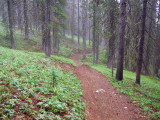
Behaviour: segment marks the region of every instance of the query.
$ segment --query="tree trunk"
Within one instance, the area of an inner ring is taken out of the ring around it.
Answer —
[[[96,50],[96,64],[99,64],[99,35],[97,35]]]
[[[42,33],[42,42],[43,50],[45,51],[46,46],[46,42],[45,37],[46,39],[45,34],[45,9],[44,11],[45,7],[44,1],[43,0],[41,3],[41,14],[42,26],[41,25]]]
[[[115,4],[116,4],[114,0],[112,0],[112,2],[110,4],[111,10],[109,11],[110,23],[110,29],[109,27],[110,31],[111,37],[109,40],[109,52],[107,65],[110,69],[112,67],[112,63],[115,52],[115,28],[116,30],[115,21],[116,23],[115,18]]]
[[[99,49],[100,39],[100,35],[99,30],[97,30],[96,35],[96,46],[95,44],[96,48],[96,64],[99,64]],[[97,17],[96,24],[96,29],[99,29],[100,25],[100,18],[99,20],[101,12],[100,9],[99,4],[97,4],[97,8],[96,19]]]
[[[66,40],[66,28],[61,29],[63,30],[63,42],[67,41]],[[63,7],[64,13],[68,13],[66,11],[66,6],[64,4]],[[64,24],[66,25],[67,24],[65,19],[63,19]]]
[[[160,46],[159,48],[160,44],[159,40],[160,36],[160,33],[159,35],[160,29],[160,24],[159,26],[160,18],[160,0],[158,0],[159,4],[158,11],[158,17],[157,24],[156,28],[157,26],[156,35],[156,42],[158,42],[154,44],[155,48],[154,49],[154,74],[156,77],[160,77],[158,74],[159,72],[160,66],[159,62],[160,64],[160,51],[159,53],[160,49]]]
[[[93,64],[95,64],[95,56],[96,50],[95,52],[95,47],[96,43],[95,45],[96,39],[96,3],[93,3],[93,37],[92,48],[93,60]]]
[[[138,58],[137,64],[136,77],[136,83],[139,84],[140,84],[140,76],[142,67],[143,57],[143,48],[144,44],[145,30],[146,15],[147,1],[148,0],[144,0],[143,3],[143,11],[142,20],[142,24],[141,37],[139,45]]]
[[[50,57],[51,51],[51,39],[50,26],[50,8],[51,10],[50,6],[51,2],[50,4],[50,0],[45,0],[46,4],[46,19],[45,17],[46,21],[45,19],[46,23],[45,21],[46,25],[46,29],[45,33],[46,31],[46,37],[45,35],[46,39],[46,54],[49,58]]]
[[[12,0],[8,0],[7,2],[8,6],[8,10],[9,24],[10,33],[11,47],[13,49],[15,49],[15,46],[13,34],[13,22],[12,9],[12,3],[13,1]]]
[[[125,56],[124,54],[125,58],[125,69],[128,70],[129,70],[129,52],[130,38],[130,29],[131,28],[127,27],[127,36],[126,34],[127,37],[125,41]]]
[[[27,2],[28,1],[24,0],[24,16],[25,30],[25,40],[28,40],[29,38],[29,34],[28,21],[28,14],[27,16],[28,8]]]
[[[91,39],[91,35],[90,30],[91,32],[90,27],[90,18],[89,21],[89,45],[90,47]]]
[[[116,79],[119,81],[123,80],[123,67],[124,51],[124,42],[125,28],[126,24],[125,26],[126,22],[125,24],[126,14],[126,0],[120,0],[120,8],[119,23],[119,36],[118,40],[119,38],[118,47],[118,53],[117,64],[117,68]]]
[[[145,47],[146,45],[146,50],[144,54],[144,60],[145,58],[144,62],[145,66],[146,64],[145,69],[145,74],[148,75],[150,74],[149,70],[150,62],[151,51],[152,45],[152,37],[154,33],[153,31],[155,28],[154,20],[155,20],[154,18],[156,14],[156,8],[157,0],[152,0],[150,6],[148,3],[148,7],[152,9],[150,9],[148,10],[148,14],[149,16],[147,21],[149,21],[145,24],[148,24],[148,34],[146,39],[146,43]]]
[[[73,6],[72,15],[71,30],[72,38],[72,42],[74,42],[74,26],[75,28],[74,24],[75,25],[74,21],[75,17],[74,13],[75,15],[75,0],[73,0],[73,4],[72,8]]]
[[[126,42],[125,51],[126,49],[125,54],[125,69],[128,70],[129,70],[129,55],[128,57],[129,53],[128,55],[129,47],[129,39],[126,39]]]
[[[83,29],[83,59],[87,58],[86,57],[86,46],[87,32],[87,16],[88,18],[87,11],[88,13],[87,8],[88,0],[84,0],[86,1],[83,1],[82,5],[83,5],[82,15],[83,17],[83,21],[82,19],[83,23],[82,22]]]
[[[64,27],[63,30],[63,41],[66,41],[66,32]]]
[[[56,48],[56,36],[55,33],[56,35],[55,31],[55,27],[57,26],[53,26],[53,54],[55,52]]]
[[[57,45],[58,43],[57,48],[57,55],[59,56],[60,45],[59,47],[60,43],[60,40],[58,38],[57,43],[58,41]]]
[[[18,1],[17,4],[17,18],[18,16],[17,20],[18,24],[18,29],[22,30],[20,29],[22,29],[22,24],[21,11],[21,1]]]

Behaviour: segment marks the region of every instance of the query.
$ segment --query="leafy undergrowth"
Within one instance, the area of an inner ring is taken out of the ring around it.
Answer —
[[[84,119],[85,114],[84,109],[85,105],[80,98],[83,93],[81,89],[81,85],[76,76],[75,76],[70,72],[66,73],[62,72],[61,68],[54,67],[54,63],[51,59],[43,57],[45,55],[38,53],[34,53],[24,52],[16,50],[12,50],[0,47],[0,119],[44,119],[48,120],[75,119]]]
[[[101,52],[99,57],[100,59],[100,64],[98,65],[91,64],[93,59],[91,54],[89,54],[85,57],[88,58],[84,61],[83,62],[88,65],[92,67],[94,69],[100,72],[107,77],[107,78],[111,83],[113,86],[117,88],[119,92],[123,93],[130,97],[131,100],[133,104],[137,105],[142,108],[142,109],[145,113],[149,114],[150,117],[156,119],[160,119],[160,80],[158,79],[147,76],[141,76],[141,85],[139,85],[135,84],[136,74],[136,73],[130,71],[124,70],[124,80],[120,82],[115,81],[115,77],[116,69],[114,69],[114,77],[112,77],[112,71],[109,67],[108,69],[105,64],[106,62],[104,58],[106,58],[105,55],[106,52],[104,51],[102,52]],[[83,59],[81,58],[80,58],[81,60]]]
[[[33,52],[33,51],[35,52],[39,52],[41,51],[42,53],[41,40],[41,38],[40,40],[37,36],[36,38],[35,36],[30,34],[30,38],[29,40],[25,40],[24,37],[24,33],[22,33],[18,30],[14,30],[15,47],[16,49],[21,50],[25,50]],[[7,32],[7,29],[1,25],[0,26],[0,42],[1,46],[9,48],[11,47],[11,43],[9,37],[9,32]]]

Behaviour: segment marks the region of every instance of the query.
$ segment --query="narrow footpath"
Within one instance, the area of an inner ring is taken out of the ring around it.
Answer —
[[[150,120],[139,110],[141,109],[135,106],[135,105],[131,103],[129,98],[125,95],[121,93],[118,93],[116,89],[111,85],[105,76],[95,70],[94,70],[88,66],[81,64],[80,60],[79,62],[79,57],[83,54],[79,53],[75,55],[71,58],[77,63],[77,66],[74,71],[75,73],[78,77],[82,84],[82,88],[84,91],[84,97],[83,95],[84,103],[85,101],[88,105],[88,107],[86,110],[87,116],[88,114],[87,120]]]

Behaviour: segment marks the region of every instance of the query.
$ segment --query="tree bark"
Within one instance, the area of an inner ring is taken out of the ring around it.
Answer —
[[[150,62],[151,58],[150,60],[151,53],[152,43],[152,37],[154,34],[153,30],[155,29],[155,23],[154,25],[155,18],[154,18],[156,14],[156,8],[157,0],[152,0],[150,6],[148,3],[148,7],[152,9],[146,9],[148,10],[148,14],[149,16],[147,20],[146,19],[147,23],[145,24],[148,24],[148,34],[146,40],[146,49],[144,53],[144,57],[145,61],[144,60],[145,68],[145,74],[148,75],[150,74],[149,70]]]
[[[46,33],[46,37],[45,35],[46,39],[46,54],[49,58],[50,57],[51,51],[51,34],[50,30],[51,32],[50,27],[50,8],[51,10],[50,6],[51,2],[50,4],[50,0],[45,0],[46,4],[46,16],[45,20],[46,26],[46,32],[45,30]]]
[[[124,42],[125,28],[126,24],[125,26],[126,22],[125,24],[126,16],[126,0],[121,0],[120,3],[120,8],[119,23],[119,36],[118,40],[119,38],[118,47],[118,53],[117,64],[117,68],[116,79],[119,81],[123,80],[123,67],[124,51]]]
[[[139,84],[140,84],[140,76],[142,67],[143,57],[143,50],[145,35],[145,30],[146,16],[147,2],[147,0],[144,0],[143,3],[143,9],[142,20],[142,24],[141,37],[139,45],[138,58],[137,64],[136,77],[136,83]]]
[[[100,30],[99,32],[100,22],[100,18],[99,20],[100,16],[101,13],[99,4],[97,4],[97,9],[96,18],[97,16],[96,25],[96,30],[97,28],[96,37],[96,46],[95,44],[96,48],[96,64],[99,64],[99,52],[100,38],[100,32],[99,34]]]
[[[82,19],[83,23],[82,22],[83,29],[83,59],[87,58],[86,57],[86,46],[87,32],[87,16],[88,18],[87,11],[88,13],[87,8],[88,0],[84,0],[86,1],[83,1],[82,5],[83,5],[82,15],[83,17],[83,21]]]
[[[95,56],[96,52],[95,49],[96,51],[95,47],[96,43],[95,45],[96,39],[96,3],[93,3],[93,37],[92,48],[93,60],[93,64],[95,64]]]
[[[25,30],[25,40],[28,40],[29,38],[29,34],[28,21],[28,14],[27,16],[28,8],[27,1],[25,0],[23,1],[24,5],[24,16]]]
[[[13,34],[13,22],[12,9],[12,3],[13,1],[12,0],[8,0],[7,3],[8,7],[8,11],[9,23],[10,34],[11,46],[12,49],[15,49],[15,46]]]
[[[22,32],[22,24],[21,11],[21,1],[18,1],[17,4],[17,15],[18,19],[17,17],[18,29],[20,29]]]
[[[159,32],[160,30],[160,24],[159,26],[160,19],[160,0],[158,0],[159,4],[158,11],[158,17],[157,24],[156,28],[157,26],[156,35],[156,42],[158,43],[155,43],[154,54],[154,69],[153,67],[154,71],[154,75],[157,77],[160,77],[158,74],[159,72],[160,66],[159,62],[160,64],[160,56],[159,58],[160,54],[159,50],[160,52],[160,46],[159,48],[160,44],[159,40],[160,36]]]
[[[56,30],[56,26],[57,25],[53,26],[53,54],[55,51],[57,46],[56,43],[57,45],[56,41],[57,41],[55,30],[56,32],[55,28]]]
[[[63,28],[63,40],[65,43],[66,39],[66,28]],[[66,11],[66,6],[64,4],[63,7],[64,13],[68,13]],[[66,24],[66,20],[64,18],[63,20],[64,24]]]
[[[73,5],[72,16],[71,29],[72,38],[72,42],[74,42],[74,29],[75,25],[74,27],[75,24],[74,20],[75,18],[75,14],[74,16],[75,12],[75,0],[73,0]]]
[[[64,27],[63,29],[63,40],[65,43],[66,39],[66,32]]]
[[[41,3],[41,17],[42,23],[41,27],[42,31],[42,43],[43,49],[45,52],[46,44],[45,37],[46,39],[45,34],[45,5],[43,0]]]
[[[99,35],[97,35],[96,50],[96,64],[99,64]]]
[[[91,32],[90,27],[90,18],[88,22],[89,22],[89,45],[90,47],[91,39],[91,34],[90,30]]]
[[[116,23],[115,18],[115,3],[116,5],[115,0],[112,0],[112,2],[110,4],[111,9],[110,7],[111,10],[109,11],[110,25],[110,29],[109,27],[110,31],[111,37],[109,40],[109,52],[107,65],[110,69],[112,67],[113,59],[115,52],[115,28],[116,30],[115,21]]]

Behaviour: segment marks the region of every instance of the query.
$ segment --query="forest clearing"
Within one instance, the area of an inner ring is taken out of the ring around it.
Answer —
[[[160,0],[5,0],[0,0],[0,120],[91,120],[160,120],[160,45]]]

